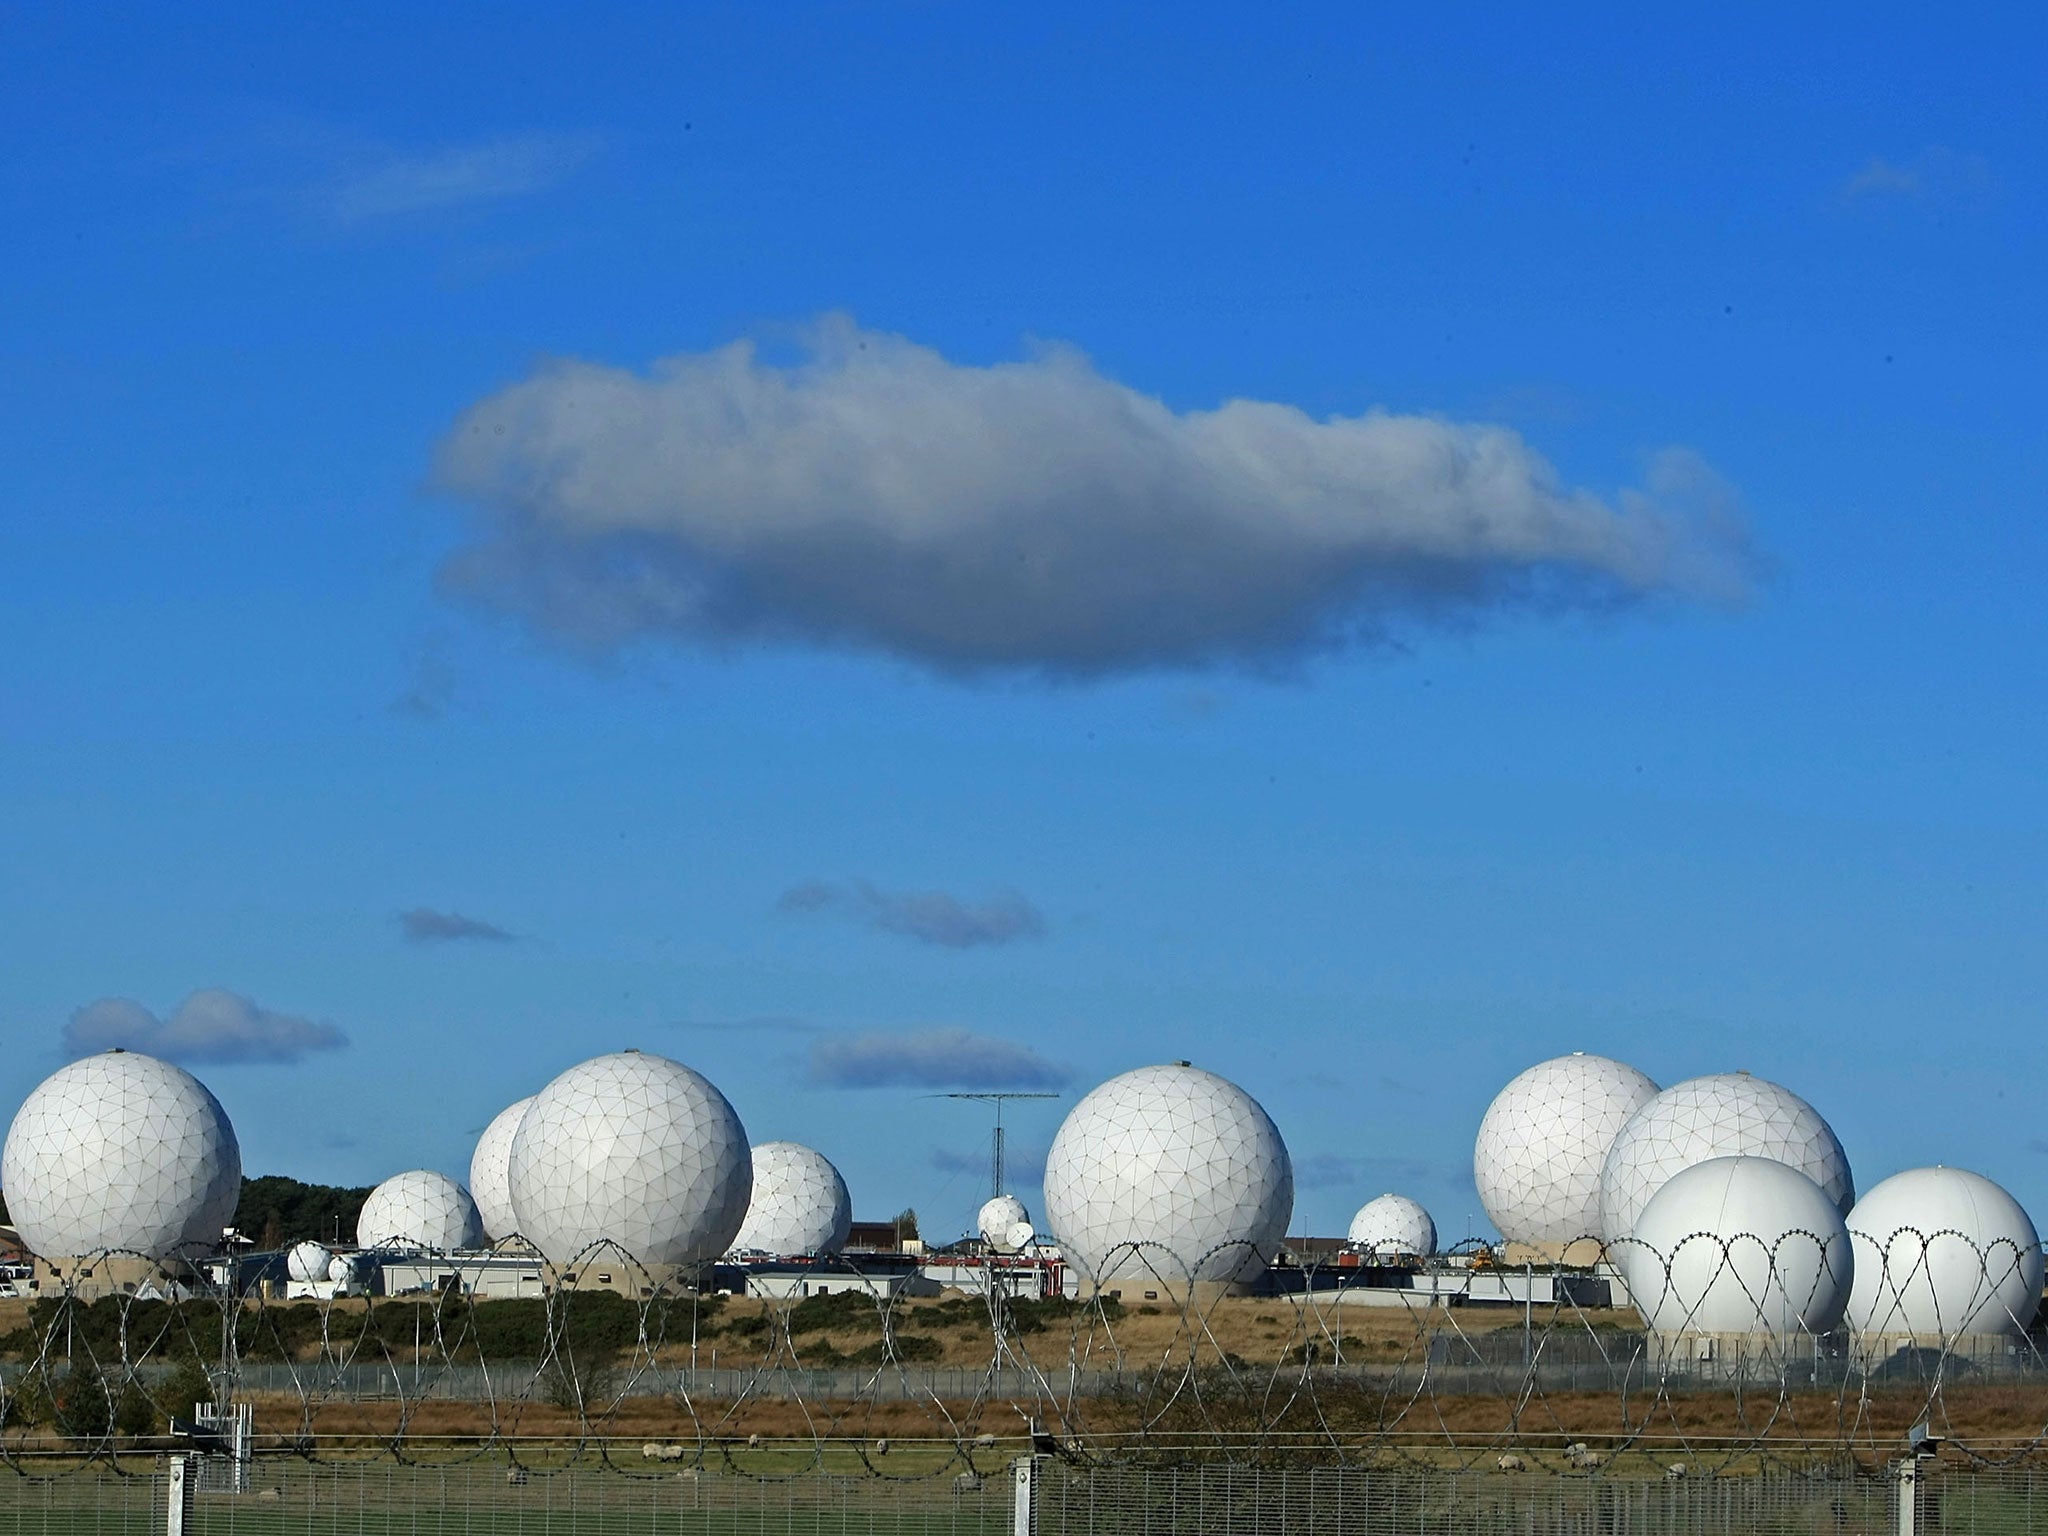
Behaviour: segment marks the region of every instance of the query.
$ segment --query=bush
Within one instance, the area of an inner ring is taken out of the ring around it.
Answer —
[[[79,1363],[67,1372],[56,1388],[54,1421],[59,1432],[70,1439],[86,1442],[103,1442],[112,1428],[114,1404],[108,1384],[98,1371]]]
[[[192,1415],[196,1404],[214,1401],[215,1391],[211,1378],[196,1358],[189,1357],[175,1369],[158,1390],[157,1398],[166,1418],[188,1419]]]
[[[898,1362],[936,1361],[943,1356],[943,1347],[937,1339],[922,1335],[898,1333],[865,1346],[847,1357],[851,1363],[867,1365]]]
[[[38,1368],[23,1373],[0,1386],[0,1429],[35,1427],[49,1422],[54,1412],[54,1404],[45,1374]]]
[[[557,1355],[548,1361],[539,1378],[539,1390],[544,1401],[567,1412],[586,1415],[610,1396],[616,1373],[615,1355],[608,1351],[591,1351],[573,1355]]]
[[[147,1392],[137,1383],[131,1380],[121,1390],[114,1406],[112,1426],[116,1434],[128,1437],[139,1437],[154,1434],[165,1426],[165,1417]]]
[[[880,1327],[879,1309],[876,1298],[860,1290],[850,1289],[805,1298],[792,1308],[788,1317],[788,1331],[793,1336],[800,1333],[832,1330],[875,1329]]]

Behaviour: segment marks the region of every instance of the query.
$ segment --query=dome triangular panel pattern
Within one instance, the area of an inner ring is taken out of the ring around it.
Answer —
[[[728,1101],[707,1079],[679,1063],[654,1055],[626,1052],[594,1058],[564,1072],[537,1094],[514,1134],[509,1161],[510,1194],[520,1233],[558,1264],[601,1242],[610,1242],[643,1265],[682,1265],[706,1262],[726,1253],[746,1218],[753,1183],[752,1162],[743,1126]]]
[[[1261,1106],[1242,1089],[1214,1074],[1181,1064],[1140,1068],[1112,1079],[1086,1095],[1062,1123],[1049,1152],[1044,1183],[1047,1220],[1065,1254],[1094,1280],[1238,1281],[1256,1274],[1276,1253],[1293,1208],[1292,1166],[1281,1135]]]
[[[113,1051],[72,1062],[32,1091],[13,1120],[0,1159],[0,1179],[14,1223],[31,1251],[47,1259],[72,1258],[107,1251],[128,1251],[159,1258],[215,1251],[240,1199],[241,1161],[235,1133],[217,1098],[196,1078],[167,1062],[133,1052]]]

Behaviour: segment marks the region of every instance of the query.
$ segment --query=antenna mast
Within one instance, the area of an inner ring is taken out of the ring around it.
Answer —
[[[954,1092],[941,1095],[948,1098],[992,1103],[995,1108],[995,1125],[993,1141],[991,1176],[991,1198],[1004,1194],[1004,1131],[1002,1121],[1003,1103],[1008,1100],[1044,1100],[1057,1099],[1061,1095],[1051,1092],[990,1091],[986,1092]]]

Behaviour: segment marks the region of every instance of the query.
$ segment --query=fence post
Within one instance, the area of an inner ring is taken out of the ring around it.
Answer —
[[[1895,1529],[1899,1536],[1915,1536],[1917,1517],[1917,1490],[1919,1482],[1919,1457],[1910,1454],[1896,1463],[1897,1476],[1895,1485],[1896,1519]]]
[[[1013,1516],[1011,1536],[1035,1536],[1037,1525],[1037,1467],[1039,1458],[1033,1455],[1023,1455],[1012,1461]]]
[[[192,1497],[192,1486],[190,1476],[192,1458],[182,1453],[169,1457],[166,1526],[167,1536],[185,1536]]]

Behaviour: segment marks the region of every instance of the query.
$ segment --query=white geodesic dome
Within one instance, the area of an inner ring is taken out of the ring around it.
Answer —
[[[976,1219],[976,1231],[984,1243],[997,1250],[1013,1250],[1008,1234],[1020,1223],[1029,1224],[1029,1212],[1015,1195],[1001,1194],[989,1199],[979,1208]]]
[[[1711,1159],[1736,1156],[1769,1158],[1798,1170],[1819,1185],[1842,1213],[1854,1204],[1853,1180],[1846,1155],[1831,1128],[1813,1107],[1789,1089],[1746,1073],[1701,1076],[1664,1090],[1629,1117],[1609,1149],[1601,1174],[1601,1235],[1611,1242],[1633,1236],[1636,1219],[1665,1181],[1686,1167]]]
[[[48,1259],[81,1257],[108,1250],[131,1251],[159,1258],[213,1251],[240,1200],[241,1160],[235,1133],[220,1103],[203,1084],[180,1068],[146,1055],[116,1050],[78,1060],[58,1070],[32,1091],[16,1115],[0,1155],[0,1180],[14,1224],[28,1250]]]
[[[1986,1177],[1961,1169],[1929,1166],[1896,1174],[1867,1191],[1846,1219],[1855,1253],[1855,1277],[1847,1314],[1850,1328],[1864,1334],[1936,1336],[2024,1334],[2041,1302],[2044,1262],[2035,1227],[2023,1208],[2001,1187]]]
[[[385,1180],[373,1189],[362,1207],[357,1226],[358,1245],[365,1249],[451,1252],[475,1249],[482,1244],[483,1230],[477,1208],[468,1191],[447,1175],[429,1170],[409,1170]]]
[[[1106,1081],[1083,1098],[1061,1124],[1048,1155],[1044,1183],[1047,1221],[1069,1260],[1091,1280],[1240,1281],[1256,1276],[1276,1253],[1293,1210],[1293,1176],[1287,1148],[1270,1117],[1246,1091],[1214,1074],[1183,1064],[1142,1067]]]
[[[725,1097],[705,1077],[667,1058],[630,1051],[591,1059],[565,1071],[537,1094],[513,1139],[509,1180],[519,1231],[554,1262],[566,1262],[596,1243],[609,1241],[644,1266],[704,1263],[727,1252],[745,1220],[752,1188],[752,1163],[744,1127]]]
[[[1493,1100],[1481,1122],[1474,1149],[1474,1178],[1483,1207],[1505,1241],[1532,1244],[1553,1244],[1601,1234],[1600,1189],[1602,1167],[1614,1140],[1630,1116],[1658,1094],[1657,1084],[1633,1067],[1601,1056],[1576,1053],[1538,1063],[1513,1078]]]
[[[493,1118],[480,1137],[471,1162],[469,1190],[478,1210],[486,1237],[496,1242],[517,1232],[517,1223],[511,1200],[509,1175],[511,1143],[526,1109],[533,1101],[531,1095],[506,1107]]]
[[[295,1244],[286,1254],[286,1273],[289,1280],[303,1283],[320,1282],[328,1280],[336,1256],[324,1244],[308,1239]]]
[[[1370,1200],[1355,1213],[1347,1232],[1347,1245],[1361,1254],[1383,1260],[1430,1257],[1435,1253],[1437,1235],[1432,1217],[1422,1205],[1409,1197],[1388,1193]]]
[[[731,1244],[734,1250],[788,1256],[837,1253],[845,1246],[851,1225],[850,1193],[837,1168],[817,1150],[795,1142],[777,1141],[758,1144],[751,1151],[752,1191],[745,1221]]]

